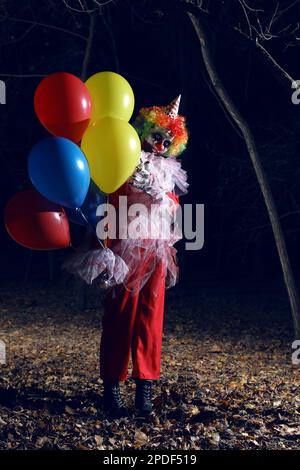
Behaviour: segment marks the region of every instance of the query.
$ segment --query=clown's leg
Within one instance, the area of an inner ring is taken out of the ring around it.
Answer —
[[[138,302],[138,294],[133,294],[129,292],[123,287],[118,286],[110,291],[107,295],[105,303],[105,311],[103,319],[103,330],[100,348],[100,376],[105,381],[125,381],[128,375],[128,365],[130,357],[130,352]]]
[[[133,366],[132,377],[136,379],[153,380],[158,380],[160,376],[161,348],[162,344],[163,325],[165,290],[165,265],[162,263],[158,263],[153,273],[141,291],[138,300],[133,340],[132,341],[132,358]]]

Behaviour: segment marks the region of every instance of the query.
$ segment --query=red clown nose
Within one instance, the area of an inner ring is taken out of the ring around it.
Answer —
[[[164,150],[164,148],[163,143],[157,143],[156,145],[155,143],[155,148],[157,152],[160,152]]]

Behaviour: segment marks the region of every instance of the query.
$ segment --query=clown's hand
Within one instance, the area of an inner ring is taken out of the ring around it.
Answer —
[[[152,179],[151,174],[149,170],[149,163],[150,162],[146,161],[145,162],[141,161],[137,167],[135,172],[131,177],[129,181],[129,185],[130,184],[136,188],[141,190],[147,193],[151,190],[151,185]]]
[[[109,274],[107,270],[104,270],[97,278],[99,282],[99,287],[102,289],[106,289],[110,287],[111,285],[111,280],[109,276]]]

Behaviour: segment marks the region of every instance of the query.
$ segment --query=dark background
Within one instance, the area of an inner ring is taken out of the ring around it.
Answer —
[[[182,203],[205,203],[205,246],[200,252],[185,251],[183,241],[178,244],[183,281],[223,281],[227,279],[269,282],[281,278],[279,262],[266,210],[244,142],[220,105],[210,86],[201,57],[199,43],[189,19],[177,1],[138,1],[114,0],[96,11],[96,27],[89,59],[86,78],[99,71],[110,70],[120,73],[129,81],[134,90],[136,101],[134,117],[141,106],[165,105],[181,92],[182,100],[180,112],[186,116],[190,134],[188,149],[182,156],[183,167],[189,172],[190,193],[182,199]],[[33,105],[34,91],[42,77],[57,71],[66,71],[81,77],[87,37],[89,33],[90,14],[78,11],[78,2],[24,0],[19,2],[0,1],[0,35],[1,79],[6,82],[7,104],[0,107],[1,206],[2,220],[4,207],[9,198],[18,191],[31,186],[26,168],[27,156],[33,144],[47,135],[34,114]],[[233,99],[246,118],[254,134],[282,221],[288,249],[295,274],[299,277],[299,232],[300,228],[299,207],[300,148],[299,133],[300,108],[291,103],[291,85],[281,83],[269,66],[258,58],[256,52],[241,40],[241,35],[231,34],[237,26],[246,31],[247,23],[238,1],[211,1],[206,4],[214,23],[212,49],[218,72]],[[265,41],[268,49],[284,69],[296,79],[300,78],[299,48],[297,44],[297,32],[291,36],[280,31],[287,26],[293,31],[300,18],[300,6],[295,2],[295,6],[284,13],[274,26],[274,38]],[[2,222],[1,227],[1,279],[24,279],[29,260],[29,252],[10,239]],[[49,276],[48,255],[41,252],[33,252],[29,277],[43,279]],[[291,2],[270,2],[247,2],[263,10],[260,14],[260,21],[263,27],[268,24],[278,3],[282,9]],[[59,275],[59,267],[68,250],[54,252],[55,277]],[[83,2],[87,9],[94,7],[94,2]]]

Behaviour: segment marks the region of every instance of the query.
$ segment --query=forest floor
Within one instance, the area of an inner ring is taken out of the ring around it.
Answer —
[[[300,449],[300,366],[292,365],[292,333],[289,310],[284,292],[245,287],[202,285],[175,288],[167,292],[161,378],[154,387],[155,412],[147,420],[135,416],[113,421],[108,420],[101,408],[102,383],[99,377],[98,355],[102,313],[101,293],[95,288],[89,289],[87,309],[78,311],[77,288],[69,280],[67,285],[46,283],[4,284],[0,290],[0,339],[6,343],[7,365],[0,365],[0,449],[188,449]],[[134,382],[129,380],[121,386],[128,405],[132,405],[134,394]]]

